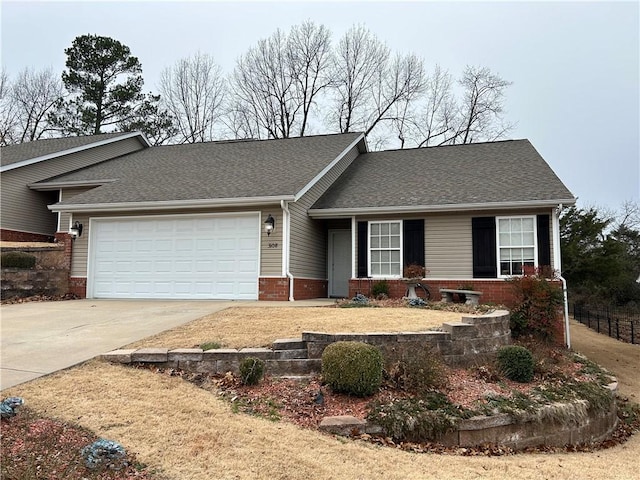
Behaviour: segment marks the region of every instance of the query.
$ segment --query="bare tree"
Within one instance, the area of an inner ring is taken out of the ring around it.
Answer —
[[[452,143],[469,143],[481,141],[491,141],[503,137],[506,133],[514,128],[513,124],[505,122],[503,118],[504,109],[503,104],[505,90],[511,83],[494,74],[486,67],[467,66],[459,82],[464,90],[463,97],[459,104],[458,117],[459,115],[458,125]]]
[[[304,136],[317,98],[330,84],[329,69],[333,60],[330,45],[330,31],[323,25],[318,26],[307,20],[302,25],[292,27],[288,40],[288,56],[289,68],[296,87],[298,99],[302,109],[302,114],[299,131],[299,136]]]
[[[374,144],[380,146],[385,144],[389,136],[389,130],[395,128],[404,130],[412,122],[413,104],[420,98],[425,87],[423,60],[412,54],[392,56],[388,47],[381,42],[368,30],[361,26],[354,26],[343,36],[338,45],[333,72],[335,109],[336,113],[330,120],[343,132],[356,131],[363,131]],[[403,144],[401,133],[399,137]]]
[[[214,61],[212,57],[206,54],[198,53],[191,57],[179,60],[173,67],[165,69],[161,74],[160,89],[163,107],[173,116],[177,133],[174,140],[178,143],[192,143],[210,141],[216,137],[215,130],[223,110],[223,102],[225,95],[225,85],[221,69]]]
[[[4,70],[0,70],[0,146],[3,146],[16,143],[15,139],[18,122],[17,110],[10,93],[11,89],[11,84],[8,75]]]
[[[329,119],[333,123],[337,123],[340,132],[363,131],[367,129],[367,121],[369,116],[371,95],[372,90],[384,69],[390,54],[388,47],[380,42],[372,33],[363,26],[359,25],[353,27],[340,39],[336,51],[332,75],[334,82],[335,106],[336,116]]]
[[[316,107],[318,98],[329,84],[329,69],[331,58],[329,31],[323,26],[318,26],[309,21],[299,26],[294,26],[288,35],[278,29],[270,38],[261,40],[238,60],[232,76],[232,92],[230,128],[237,133],[239,125],[246,136],[249,131],[254,138],[287,138],[294,135],[303,137],[307,132]]]
[[[513,128],[513,124],[505,122],[503,116],[504,112],[503,103],[505,90],[511,83],[494,74],[487,68],[467,67],[458,83],[460,88],[456,93],[451,75],[437,66],[426,81],[425,93],[416,108],[422,113],[407,117],[406,121],[395,123],[395,128],[402,147],[406,142],[417,147],[466,143],[495,140],[503,137]]]
[[[64,89],[62,83],[51,68],[37,72],[28,68],[19,73],[11,91],[11,95],[18,111],[19,119],[19,128],[17,140],[20,143],[39,139],[56,129],[48,122],[48,115],[56,109],[58,103],[64,96]]]

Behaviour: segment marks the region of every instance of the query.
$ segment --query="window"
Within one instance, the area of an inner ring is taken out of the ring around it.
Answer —
[[[402,267],[401,248],[402,244],[401,227],[401,221],[386,221],[382,222],[369,222],[369,275],[373,277],[392,276],[400,277],[402,274]]]
[[[536,223],[534,215],[525,217],[497,217],[497,236],[499,263],[499,272],[500,276],[522,275],[524,266],[534,267],[537,263],[536,254]]]

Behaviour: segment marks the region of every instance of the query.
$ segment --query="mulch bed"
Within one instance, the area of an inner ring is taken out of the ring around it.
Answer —
[[[384,386],[373,397],[361,398],[333,393],[329,387],[322,385],[319,377],[315,376],[304,381],[266,376],[257,386],[244,386],[236,375],[229,373],[222,375],[186,372],[175,369],[166,369],[140,364],[137,368],[146,368],[163,375],[178,376],[198,386],[221,396],[231,403],[234,412],[259,416],[276,421],[283,420],[304,428],[317,430],[322,419],[329,416],[347,415],[365,419],[372,401],[387,401],[409,396],[408,392]],[[517,451],[509,447],[491,444],[483,445],[474,448],[442,445],[435,442],[414,443],[410,442],[394,442],[391,438],[364,434],[352,438],[417,453],[433,453],[469,456],[495,456],[528,453],[590,452],[608,448],[626,442],[631,435],[640,430],[640,411],[633,417],[629,416],[629,409],[621,408],[629,402],[623,398],[618,398],[618,415],[620,420],[616,429],[608,440],[595,444],[559,447],[538,446]],[[470,405],[490,388],[497,393],[506,393],[510,388],[525,393],[545,381],[540,378],[529,384],[522,384],[503,379],[498,384],[483,379],[484,374],[482,369],[473,374],[463,369],[449,369],[447,376],[449,385],[455,385],[447,389],[447,395],[455,403]],[[322,391],[322,404],[317,403],[318,394]]]

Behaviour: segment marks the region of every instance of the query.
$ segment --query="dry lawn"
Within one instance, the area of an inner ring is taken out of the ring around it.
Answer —
[[[579,479],[631,480],[637,478],[640,452],[640,435],[636,435],[623,445],[594,453],[517,455],[500,457],[464,457],[429,454],[414,454],[361,442],[341,439],[298,428],[290,424],[265,420],[231,412],[229,405],[217,397],[178,378],[158,375],[151,372],[92,361],[84,365],[10,389],[2,394],[23,396],[31,407],[44,414],[79,423],[106,438],[119,441],[142,461],[172,479],[321,479]],[[640,347],[621,343],[598,334],[578,325],[573,326],[573,346],[618,375],[622,394],[639,398],[640,378],[636,372],[640,363]],[[298,335],[300,329],[320,329],[297,312],[285,324],[285,330],[276,332],[259,319],[268,317],[262,308],[251,322],[240,312],[227,311],[208,319],[206,330],[235,346],[266,344],[273,339]],[[377,315],[386,315],[383,309],[345,310],[335,309],[336,315],[364,315],[372,330],[394,330],[399,328],[376,320]],[[157,341],[168,342],[180,339],[177,331],[166,337],[156,337],[151,344]],[[184,336],[189,345],[200,342],[202,333]],[[273,311],[279,319],[288,316],[280,308]],[[251,335],[244,338],[235,332],[244,329]],[[343,318],[336,320],[337,325],[352,325]],[[230,315],[243,324],[232,327]],[[230,324],[222,329],[216,318]],[[324,312],[323,325],[331,321]],[[421,324],[415,323],[410,329],[418,329]]]
[[[127,348],[163,347],[168,348],[191,348],[206,342],[217,342],[227,348],[268,347],[275,339],[292,338],[300,338],[303,331],[327,332],[334,333],[419,331],[441,326],[444,322],[460,322],[461,314],[456,312],[403,308],[345,308],[323,307],[272,308],[268,307],[237,307],[225,310],[192,322],[185,326],[179,327],[131,344]]]

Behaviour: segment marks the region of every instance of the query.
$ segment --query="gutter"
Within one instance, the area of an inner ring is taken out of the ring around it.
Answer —
[[[287,201],[281,200],[280,204],[283,212],[283,269],[286,276],[289,280],[289,301],[295,301],[294,296],[294,278],[290,270],[290,251],[289,247],[290,241],[290,213]]]
[[[257,206],[278,203],[282,201],[290,201],[295,198],[292,196],[271,196],[267,197],[251,197],[212,199],[179,200],[159,201],[84,204],[56,204],[48,206],[51,211],[58,212],[108,212],[169,210],[174,209],[219,207]]]
[[[567,284],[566,280],[561,273],[562,269],[561,260],[560,235],[560,225],[559,216],[564,207],[563,203],[559,203],[553,211],[553,225],[552,223],[554,250],[554,264],[555,270],[559,273],[557,277],[562,283],[563,287],[563,297],[565,333],[565,344],[569,350],[571,347],[571,340],[568,307],[568,301]]]
[[[431,205],[407,206],[356,207],[345,208],[311,209],[307,212],[311,218],[326,218],[349,217],[356,215],[364,215],[400,213],[400,214],[419,213],[430,213],[467,211],[480,211],[501,209],[504,210],[530,208],[542,208],[555,207],[559,204],[573,205],[576,201],[575,197],[570,199],[504,202],[485,203],[485,202],[461,204]]]

